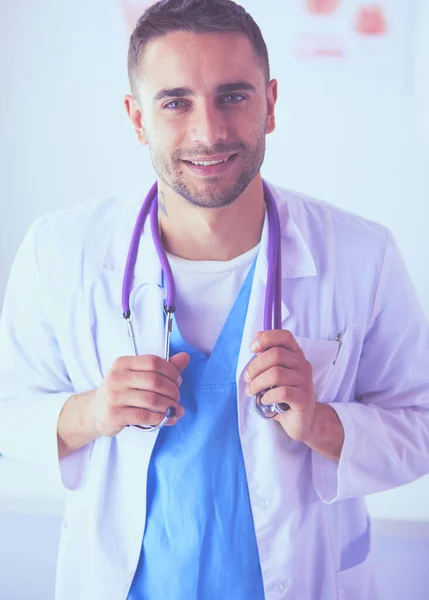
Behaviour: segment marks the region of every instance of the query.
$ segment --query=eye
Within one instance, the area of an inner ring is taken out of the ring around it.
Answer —
[[[222,98],[225,103],[232,104],[237,104],[242,102],[247,99],[244,95],[240,94],[228,94]]]
[[[174,110],[179,109],[184,107],[186,103],[182,100],[173,100],[163,106],[163,109],[172,110]]]

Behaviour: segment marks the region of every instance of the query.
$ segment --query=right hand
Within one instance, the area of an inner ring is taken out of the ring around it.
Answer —
[[[181,373],[189,363],[190,358],[188,354],[181,352],[168,360],[152,355],[121,357],[116,360],[90,402],[93,423],[98,434],[107,437],[114,437],[125,427],[129,425],[156,425],[160,423],[167,408],[171,406],[176,409],[176,416],[168,421],[166,425],[175,425],[184,414],[184,409],[179,403],[180,396],[179,389],[181,382]]]

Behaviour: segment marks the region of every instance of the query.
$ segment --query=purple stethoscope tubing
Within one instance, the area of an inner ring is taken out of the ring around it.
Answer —
[[[268,258],[267,279],[264,312],[264,331],[275,329],[281,329],[282,322],[281,311],[281,245],[280,222],[277,208],[270,189],[267,184],[263,181],[264,197],[267,209],[268,227]],[[272,419],[278,414],[282,414],[286,412],[290,409],[289,405],[285,403],[276,403],[265,405],[262,402],[262,398],[265,392],[261,392],[253,398],[253,403],[255,410],[260,417],[264,419]]]
[[[137,356],[137,351],[133,327],[131,319],[130,300],[131,288],[141,235],[148,217],[150,217],[151,231],[166,283],[166,298],[164,304],[166,319],[164,354],[165,359],[169,361],[173,314],[175,310],[176,293],[174,278],[166,253],[163,247],[159,230],[158,213],[157,182],[149,190],[138,214],[132,235],[123,277],[122,292],[122,304],[123,316],[126,321],[134,355]],[[263,181],[264,195],[267,211],[269,239],[268,244],[268,270],[264,310],[264,330],[281,329],[281,261],[280,238],[280,223],[277,208],[270,189],[267,184]],[[253,400],[255,410],[259,416],[265,419],[270,419],[289,410],[289,405],[282,403],[277,403],[269,405],[262,404],[261,400],[265,392],[260,392]],[[130,425],[144,431],[156,431],[162,428],[168,420],[176,415],[176,408],[172,406],[166,410],[163,420],[157,426]]]

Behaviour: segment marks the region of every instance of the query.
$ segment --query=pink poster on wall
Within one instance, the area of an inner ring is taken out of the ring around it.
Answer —
[[[410,61],[413,8],[413,0],[405,3],[401,0],[302,0],[291,3],[285,33],[285,43],[288,47],[290,66],[294,66],[294,73],[301,79],[317,78],[322,72],[342,87],[348,84],[402,87],[407,82],[405,64]]]

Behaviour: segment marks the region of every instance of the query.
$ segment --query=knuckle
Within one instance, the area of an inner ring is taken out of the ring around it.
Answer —
[[[163,404],[163,400],[166,400],[161,396],[155,392],[153,393],[148,393],[145,398],[146,402],[146,406],[151,408],[153,411],[163,410],[162,406]]]
[[[291,398],[291,392],[290,388],[286,387],[287,386],[282,386],[280,389],[280,393],[281,401],[287,403]]]
[[[272,357],[276,363],[278,363],[282,361],[283,355],[283,349],[279,347],[276,347],[272,349]]]
[[[107,378],[108,384],[112,385],[110,386],[115,386],[122,383],[124,379],[124,374],[123,370],[119,369],[113,369],[108,373]]]
[[[282,367],[278,366],[274,366],[272,370],[274,379],[276,384],[278,384],[282,381],[283,375],[283,371]]]
[[[114,360],[111,370],[112,371],[120,371],[124,370],[127,366],[128,362],[128,358],[126,357],[119,357]]]
[[[265,342],[267,337],[267,331],[258,331],[255,337],[263,346]]]
[[[159,363],[160,358],[154,355],[147,355],[145,358],[147,368],[151,371],[155,371]]]
[[[250,377],[250,379],[253,379],[255,372],[255,359],[252,359],[248,364],[246,368],[246,370]]]
[[[108,408],[111,407],[116,407],[120,405],[121,403],[121,397],[122,397],[119,391],[115,390],[111,390],[109,394],[107,395],[106,402]]]
[[[161,386],[162,378],[158,373],[154,372],[149,372],[146,376],[149,384],[150,384],[151,389],[155,390],[159,390]]]
[[[283,343],[289,344],[294,337],[290,331],[288,330],[282,330],[282,335]]]

